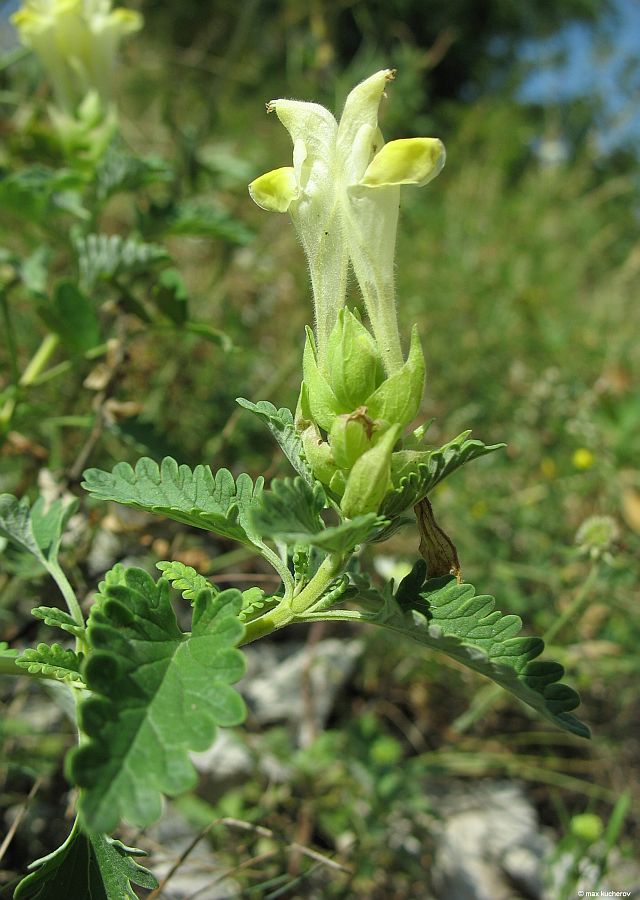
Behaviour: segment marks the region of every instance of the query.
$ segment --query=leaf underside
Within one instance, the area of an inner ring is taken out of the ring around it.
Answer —
[[[60,499],[46,507],[43,498],[38,498],[31,507],[26,496],[20,500],[9,494],[1,494],[0,499],[0,534],[37,558],[47,570],[56,561],[61,538],[68,520],[77,507],[76,501],[65,505]]]
[[[243,398],[237,398],[236,402],[242,407],[252,412],[262,420],[277,442],[295,470],[312,487],[316,479],[304,456],[302,441],[295,427],[293,415],[289,409],[283,407],[279,409],[268,401],[259,401],[255,404]]]
[[[439,483],[463,465],[473,460],[502,448],[505,444],[485,445],[481,440],[467,439],[470,432],[466,431],[455,438],[439,449],[432,451],[428,461],[419,465],[418,470],[402,478],[398,487],[387,495],[380,509],[380,515],[392,519],[419,503]]]
[[[168,456],[159,465],[149,458],[141,458],[133,469],[128,463],[118,463],[110,473],[97,469],[89,469],[84,474],[83,487],[96,498],[113,501],[200,528],[246,544],[254,544],[258,537],[251,528],[249,513],[262,494],[263,480],[260,476],[254,484],[248,475],[242,473],[235,481],[228,469],[221,469],[214,475],[209,466],[199,465],[193,470]]]
[[[300,477],[292,479],[273,479],[269,491],[264,491],[258,504],[252,509],[251,518],[255,528],[262,534],[290,545],[313,545],[327,552],[345,552],[368,539],[390,523],[374,513],[363,514],[334,526],[325,526],[320,514],[327,505],[326,495],[321,484],[316,481],[312,487]]]
[[[242,601],[241,593],[233,588],[213,596],[211,590],[201,590],[194,603],[192,633],[181,632],[170,602],[168,581],[161,579],[157,583],[142,569],[128,569],[113,582],[105,581],[89,618],[87,637],[92,650],[83,671],[91,696],[80,704],[80,723],[87,740],[68,755],[67,774],[81,789],[79,808],[84,822],[95,831],[111,831],[122,817],[141,827],[157,819],[162,810],[162,794],[174,795],[193,787],[197,775],[187,753],[207,749],[215,738],[216,727],[240,724],[246,712],[240,695],[230,686],[244,674],[244,657],[236,647],[245,630],[237,617]]]
[[[141,851],[127,846],[102,834],[86,833],[76,827],[64,844],[47,856],[33,863],[30,868],[34,870],[19,883],[14,894],[14,900],[77,900],[137,900],[138,896],[132,889],[131,883],[149,889],[154,889],[159,884],[151,872],[137,864],[131,857],[144,855]]]
[[[556,725],[581,737],[590,737],[589,729],[570,713],[580,702],[578,694],[571,688],[559,682],[564,675],[564,668],[558,663],[536,660],[544,649],[544,642],[538,637],[518,636],[522,626],[521,619],[515,615],[504,615],[495,608],[495,598],[485,595],[476,595],[474,587],[447,577],[430,579],[423,583],[426,571],[425,563],[420,560],[400,585],[394,598],[386,598],[384,612],[374,619],[378,624],[410,637],[422,644],[443,653],[492,680],[532,707]]]

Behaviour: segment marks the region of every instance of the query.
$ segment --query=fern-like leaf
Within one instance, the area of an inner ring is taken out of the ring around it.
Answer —
[[[246,623],[263,614],[266,607],[271,607],[277,604],[280,598],[272,596],[266,595],[264,591],[257,587],[252,587],[242,592],[242,607],[238,615],[241,621]]]
[[[434,487],[460,467],[466,463],[504,447],[505,444],[485,445],[482,441],[468,438],[470,431],[465,431],[439,449],[432,451],[427,461],[419,464],[416,471],[402,478],[398,487],[387,495],[380,510],[381,515],[393,519],[425,498]]]
[[[70,649],[65,649],[56,643],[49,645],[41,643],[34,649],[26,649],[15,661],[16,665],[34,674],[40,674],[70,683],[76,686],[84,686],[84,680],[81,671],[83,660],[83,654],[79,654]]]
[[[91,290],[99,281],[112,281],[122,275],[148,271],[150,267],[157,263],[166,261],[169,257],[165,248],[159,245],[143,242],[133,237],[124,237],[120,235],[90,234],[75,236],[74,245],[78,261],[81,282],[85,290]]]
[[[157,583],[142,569],[126,569],[123,583],[107,584],[99,601],[92,607],[86,634],[92,650],[83,669],[87,686],[93,695],[80,704],[80,723],[87,740],[67,758],[67,773],[81,789],[80,810],[86,824],[97,831],[111,832],[121,817],[144,827],[161,815],[161,793],[174,795],[193,787],[197,775],[187,753],[207,749],[214,739],[216,727],[240,724],[246,712],[240,695],[230,686],[244,674],[244,656],[235,648],[245,631],[237,616],[243,601],[240,592],[232,588],[212,597],[209,590],[201,591],[195,601],[191,634],[180,631],[169,598],[169,583],[161,578]]]
[[[36,607],[31,610],[31,614],[36,618],[42,620],[46,625],[59,628],[64,631],[76,637],[82,635],[83,629],[77,625],[71,616],[62,610],[52,607]]]
[[[127,463],[118,463],[111,473],[96,469],[89,469],[84,474],[83,487],[98,499],[110,500],[170,518],[188,525],[211,531],[228,538],[254,545],[259,538],[251,524],[249,513],[262,495],[263,479],[259,477],[254,484],[248,475],[242,473],[235,482],[229,470],[221,469],[214,476],[208,466],[199,465],[193,470],[167,456],[160,465],[148,458],[139,459],[134,469]]]
[[[174,589],[180,591],[184,599],[194,602],[201,591],[208,590],[214,595],[220,592],[218,588],[206,578],[198,573],[194,568],[177,561],[158,561],[155,566],[171,584]]]

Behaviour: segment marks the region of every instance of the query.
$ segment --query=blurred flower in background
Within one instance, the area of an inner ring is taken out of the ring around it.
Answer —
[[[107,106],[110,96],[110,82],[120,43],[124,37],[142,28],[143,18],[138,12],[120,8],[112,10],[110,0],[26,0],[11,18],[18,31],[21,41],[37,55],[51,82],[58,108],[72,116],[89,93],[95,92],[103,104]]]

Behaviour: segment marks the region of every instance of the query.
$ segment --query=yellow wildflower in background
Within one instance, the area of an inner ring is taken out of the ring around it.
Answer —
[[[22,6],[12,17],[12,21],[18,31],[21,41],[36,54],[51,80],[57,104],[67,114],[74,115],[79,105],[89,92],[95,92],[105,106],[109,99],[112,74],[121,40],[142,27],[143,20],[140,14],[132,10],[111,8],[111,0],[24,0]]]
[[[572,455],[572,462],[574,467],[580,470],[585,470],[591,468],[595,461],[594,453],[586,448],[577,448]]]

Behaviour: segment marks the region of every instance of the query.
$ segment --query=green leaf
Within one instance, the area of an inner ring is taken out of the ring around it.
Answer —
[[[255,507],[251,515],[255,527],[262,535],[289,544],[313,545],[329,552],[345,552],[369,539],[376,531],[389,523],[373,513],[358,516],[334,526],[326,527],[319,513],[327,506],[326,495],[322,486],[317,481],[312,488],[300,476],[294,479],[274,479],[271,483],[271,490],[263,492],[260,504]]]
[[[84,633],[84,629],[79,626],[68,613],[60,609],[51,607],[36,607],[31,610],[31,614],[38,619],[43,620],[46,625],[59,628],[68,633],[77,637]]]
[[[244,674],[244,656],[235,648],[245,631],[237,616],[242,600],[239,590],[229,589],[212,598],[210,590],[202,591],[195,601],[191,634],[180,631],[170,602],[168,581],[160,579],[157,585],[143,569],[127,569],[122,584],[103,584],[103,593],[90,612],[87,635],[92,650],[84,668],[85,682],[94,695],[80,704],[80,723],[87,740],[67,758],[67,771],[72,781],[82,788],[79,807],[84,822],[98,831],[112,831],[121,817],[143,827],[159,817],[162,807],[162,793],[174,795],[194,787],[197,775],[187,753],[207,749],[215,738],[216,727],[240,724],[246,712],[240,695],[230,686]]]
[[[380,510],[381,514],[389,518],[394,518],[426,497],[435,486],[467,462],[503,448],[505,444],[486,445],[480,440],[468,439],[469,431],[465,431],[439,449],[433,450],[427,462],[418,464],[417,471],[402,478],[398,487],[387,495]]]
[[[9,494],[1,494],[0,499],[0,534],[36,557],[48,571],[56,563],[62,534],[69,519],[77,507],[77,501],[65,504],[60,500],[52,502],[46,509],[44,498],[38,498],[31,508],[27,497],[20,500]]]
[[[40,305],[39,311],[42,318],[52,331],[58,334],[67,350],[75,354],[83,354],[99,344],[101,340],[100,325],[97,314],[89,298],[81,292],[74,282],[66,280],[58,283],[51,303],[47,305]]]
[[[385,627],[410,637],[422,644],[443,653],[492,680],[535,709],[555,724],[579,736],[589,737],[589,729],[569,713],[579,705],[579,697],[574,690],[559,682],[565,673],[558,663],[537,661],[545,646],[541,638],[517,636],[523,624],[517,615],[504,615],[495,608],[495,598],[485,595],[476,596],[474,587],[446,577],[424,581],[427,566],[421,559],[399,586],[394,599],[382,598],[384,610],[373,620]]]
[[[263,479],[259,477],[254,484],[248,475],[242,473],[235,482],[228,469],[221,469],[214,476],[208,466],[198,465],[193,471],[185,465],[178,465],[172,457],[166,457],[160,465],[148,458],[139,459],[134,469],[127,463],[118,463],[110,473],[97,469],[89,469],[84,474],[83,487],[97,498],[114,501],[159,515],[245,543],[252,544],[259,538],[251,525],[249,513],[262,495]]]
[[[26,649],[15,661],[17,665],[33,674],[40,673],[46,676],[52,676],[59,680],[80,686],[84,686],[84,680],[81,673],[81,668],[83,660],[83,654],[78,654],[70,649],[65,649],[56,643],[49,645],[41,643],[34,649]]]
[[[169,182],[172,176],[171,171],[163,160],[157,157],[141,157],[125,153],[112,145],[107,150],[96,170],[96,183],[98,198],[102,201],[119,192],[126,191],[136,191],[151,184]]]
[[[143,851],[129,847],[105,835],[83,831],[76,825],[63,845],[47,856],[32,863],[29,869],[36,869],[19,883],[14,894],[14,900],[60,900],[65,897],[71,900],[136,900],[138,895],[131,889],[133,884],[152,890],[159,885],[152,873],[137,864],[131,857],[145,855]]]
[[[276,440],[293,467],[298,473],[309,485],[313,486],[315,481],[313,473],[304,456],[302,441],[295,427],[292,412],[286,408],[277,409],[273,404],[267,401],[260,401],[255,404],[243,398],[237,398],[236,402],[242,407],[252,412],[262,420]]]
[[[46,291],[49,274],[49,265],[52,254],[50,248],[42,243],[39,247],[23,259],[19,261],[19,271],[21,280],[27,291],[34,296],[40,298],[46,297]]]
[[[7,175],[0,180],[0,208],[16,213],[25,219],[35,222],[41,221],[48,210],[55,181],[55,174],[53,170],[42,167],[30,167]]]
[[[242,592],[242,607],[239,613],[239,619],[243,622],[247,622],[262,614],[266,606],[272,606],[278,603],[280,598],[272,596],[266,595],[264,591],[257,587],[252,587]]]
[[[111,281],[125,274],[134,274],[148,271],[150,267],[169,258],[167,250],[160,245],[143,242],[132,236],[126,238],[120,235],[94,234],[85,235],[75,234],[73,241],[78,260],[81,282],[85,290],[90,291],[99,281]]]
[[[299,476],[294,479],[273,479],[269,491],[263,491],[260,504],[252,510],[253,525],[260,533],[272,539],[279,539],[288,543],[305,542],[304,538],[320,532],[324,526],[320,514],[327,505],[326,495],[322,485],[318,482],[311,486]],[[299,535],[303,539],[298,541]]]
[[[188,318],[188,294],[182,277],[178,269],[172,267],[163,270],[159,275],[157,282],[152,291],[152,295],[158,309],[176,325],[184,325]]]
[[[190,320],[184,323],[184,330],[212,343],[220,346],[226,353],[233,349],[233,341],[225,332],[212,326],[211,324],[204,322]]]
[[[253,234],[242,221],[234,218],[226,211],[213,205],[208,201],[201,203],[190,201],[179,205],[173,210],[165,232],[174,235],[195,235],[212,237],[241,245],[245,245],[251,241]]]
[[[204,590],[209,590],[214,595],[219,593],[219,589],[206,578],[198,573],[194,568],[177,561],[160,561],[155,564],[176,591],[180,591],[184,599],[194,602],[199,594]]]

